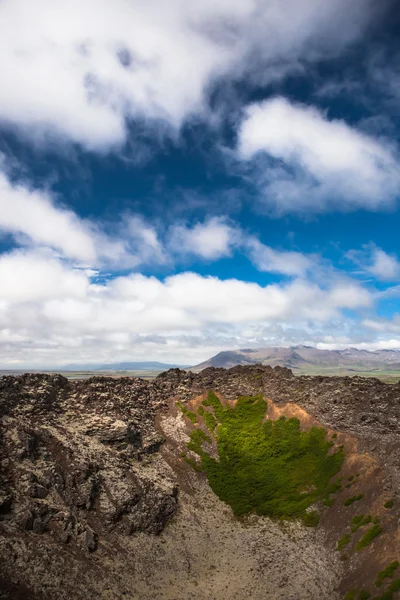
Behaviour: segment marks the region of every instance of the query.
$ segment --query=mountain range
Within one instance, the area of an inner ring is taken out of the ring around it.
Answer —
[[[150,371],[165,371],[172,368],[188,368],[188,365],[171,364],[154,361],[145,361],[141,362],[125,362],[102,364],[97,363],[79,364],[69,364],[64,366],[59,370],[66,371],[133,371],[137,370]]]
[[[385,350],[371,351],[349,348],[342,350],[325,350],[303,345],[299,345],[291,347],[272,347],[253,349],[243,349],[232,351],[224,351],[217,354],[206,361],[195,366],[192,370],[199,371],[208,367],[219,367],[228,368],[239,365],[250,365],[260,363],[264,365],[288,367],[296,373],[314,372],[318,370],[351,371],[361,372],[366,371],[400,371],[400,350]]]

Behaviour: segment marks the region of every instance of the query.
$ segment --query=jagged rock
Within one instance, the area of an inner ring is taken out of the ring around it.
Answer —
[[[35,484],[31,486],[30,491],[30,496],[33,498],[45,499],[48,495],[48,490],[44,487],[40,485]]]
[[[42,534],[44,533],[46,528],[44,523],[40,517],[36,517],[33,521],[32,528],[33,532],[37,534]]]
[[[10,512],[11,510],[12,505],[13,501],[13,496],[11,495],[4,494],[0,494],[0,514],[5,514]]]
[[[85,546],[89,552],[94,552],[97,548],[97,537],[95,533],[91,530],[90,529],[86,529],[83,535],[84,535],[84,542]]]
[[[33,529],[33,524],[34,520],[33,516],[31,512],[26,512],[28,513],[23,514],[20,521],[20,525],[22,530],[29,531]]]

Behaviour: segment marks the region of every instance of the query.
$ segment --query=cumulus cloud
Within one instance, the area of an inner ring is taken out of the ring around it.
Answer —
[[[247,161],[253,168],[254,181],[259,187],[263,203],[279,212],[321,212],[329,210],[354,210],[360,208],[375,210],[392,206],[400,189],[399,162],[393,149],[340,120],[331,120],[316,108],[292,103],[281,96],[248,106],[238,133],[238,153],[242,160]]]
[[[166,262],[166,254],[155,227],[138,215],[126,214],[120,215],[113,224],[81,218],[73,211],[59,203],[52,193],[42,189],[31,189],[28,184],[12,182],[6,174],[0,170],[0,232],[11,234],[18,245],[50,250],[78,265],[118,267],[120,270],[134,268],[142,264],[161,263]],[[105,233],[106,225],[113,225],[111,234]]]
[[[369,307],[373,299],[369,292],[353,281],[337,282],[325,288],[303,279],[284,284],[272,284],[263,286],[234,279],[226,280],[185,272],[162,280],[136,273],[110,280],[101,285],[92,280],[90,272],[74,269],[58,259],[47,260],[36,253],[18,251],[0,257],[0,343],[8,362],[30,360],[53,362],[68,360],[73,347],[74,357],[84,360],[88,356],[129,356],[149,345],[156,352],[182,359],[195,338],[201,350],[197,348],[198,356],[204,356],[205,347],[217,345],[220,339],[237,337],[244,341],[253,339],[254,328],[283,324],[305,328],[310,323],[324,323],[340,317],[342,309],[360,309]]]
[[[169,244],[171,250],[181,254],[193,254],[205,259],[216,259],[230,255],[233,247],[240,243],[240,230],[229,224],[225,218],[217,217],[213,217],[206,220],[202,223],[197,223],[192,226],[179,224],[172,226],[170,231]]]
[[[313,266],[315,266],[315,260],[299,252],[287,251],[279,251],[261,243],[257,238],[251,236],[244,242],[250,259],[257,268],[261,271],[284,274],[290,276],[299,276],[303,275]]]
[[[363,248],[363,250],[352,250],[347,253],[347,257],[358,265],[365,273],[373,275],[374,278],[384,281],[398,281],[400,278],[400,263],[395,255],[392,255],[387,253],[373,243],[371,243]],[[391,294],[394,291],[389,289]]]
[[[93,239],[88,227],[70,210],[61,206],[56,206],[49,194],[43,191],[32,190],[25,186],[11,183],[4,173],[0,173],[0,230],[19,236],[23,236],[36,245],[47,246],[58,250],[67,257],[91,263],[95,262],[97,253]]]
[[[11,233],[18,245],[50,250],[77,265],[123,270],[135,269],[142,265],[169,265],[194,257],[209,261],[231,256],[234,250],[244,253],[259,270],[294,276],[304,273],[310,267],[311,259],[295,252],[278,251],[264,245],[254,237],[241,230],[240,226],[223,217],[212,217],[193,224],[184,223],[161,226],[158,222],[151,223],[141,216],[128,213],[123,214],[112,224],[81,219],[75,212],[57,203],[55,198],[47,191],[30,188],[26,185],[11,182],[7,176],[0,171],[0,232]],[[106,224],[112,233],[105,233]]]
[[[347,0],[235,0],[214,2],[210,0],[172,0],[167,3],[162,0],[60,0],[56,3],[49,0],[3,0],[0,4],[0,50],[2,58],[2,77],[0,89],[0,120],[37,139],[52,134],[79,143],[92,150],[104,150],[123,143],[127,134],[127,122],[132,119],[165,121],[175,130],[191,115],[206,111],[206,91],[220,76],[233,77],[245,72],[262,84],[281,76],[304,59],[310,60],[340,52],[344,46],[358,37],[379,9],[372,0],[353,0],[350,6]]]
[[[369,272],[379,279],[394,281],[400,278],[400,264],[396,257],[388,254],[379,248],[373,248],[372,264],[368,268]]]

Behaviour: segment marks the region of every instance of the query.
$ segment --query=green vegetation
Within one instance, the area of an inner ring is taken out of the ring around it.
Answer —
[[[206,425],[207,429],[211,432],[213,432],[217,426],[217,422],[212,412],[207,411],[202,407],[204,406],[200,406],[198,412],[198,413],[203,419]]]
[[[351,529],[353,533],[357,531],[361,526],[366,525],[374,521],[371,515],[365,515],[367,516],[361,515],[357,515],[352,519],[351,524],[352,522]]]
[[[181,453],[182,458],[184,459],[186,463],[190,465],[195,471],[200,472],[202,471],[202,468],[200,464],[199,464],[193,459],[187,456],[186,453]]]
[[[197,417],[195,413],[191,411],[188,410],[186,406],[179,402],[177,402],[177,405],[185,416],[194,424],[197,423]]]
[[[383,530],[379,525],[380,524],[374,524],[364,535],[359,541],[356,546],[356,551],[360,551],[367,547],[375,538],[381,534]]]
[[[353,496],[346,499],[344,503],[345,506],[349,506],[353,504],[353,503],[361,500],[364,496],[364,494],[360,494],[360,495]]]
[[[344,599],[345,600],[368,600],[372,596],[369,592],[365,590],[360,590],[358,593],[358,590],[354,589],[347,593]]]
[[[388,566],[378,573],[377,578],[375,583],[377,587],[380,587],[385,579],[390,578],[392,578],[394,573],[397,569],[399,566],[399,561],[395,561],[391,562]]]
[[[303,522],[305,526],[311,527],[315,527],[319,523],[320,517],[320,513],[319,515],[318,511],[313,510],[315,511],[306,512],[303,516]]]
[[[212,457],[203,447],[203,443],[212,441],[201,429],[192,432],[188,448],[198,454],[211,487],[218,497],[231,506],[235,515],[239,516],[252,512],[273,517],[286,518],[301,517],[306,524],[315,526],[319,520],[315,511],[307,513],[307,508],[314,503],[327,497],[331,480],[341,469],[344,458],[343,450],[332,451],[333,442],[327,440],[325,429],[313,427],[308,431],[301,431],[299,419],[282,417],[276,421],[265,419],[267,405],[262,396],[240,397],[234,408],[223,406],[215,394],[211,391],[202,406],[211,408],[218,426],[211,431],[216,442],[219,460]],[[334,482],[334,490],[337,491],[338,482]]]
[[[347,545],[350,541],[350,534],[346,534],[338,541],[337,548],[338,551],[343,549],[343,547]]]
[[[211,443],[211,439],[202,429],[198,429],[191,432],[190,439],[189,443],[187,445],[189,450],[191,450],[200,456],[204,453],[202,446],[203,442]]]
[[[393,600],[393,594],[398,591],[400,590],[400,579],[395,579],[390,585],[387,591],[381,596],[375,598],[374,600]]]
[[[322,502],[324,506],[330,507],[334,504],[335,500],[334,498],[328,497],[326,498],[324,498]]]
[[[394,502],[391,498],[391,500],[387,501],[384,505],[385,508],[390,509],[394,506]]]

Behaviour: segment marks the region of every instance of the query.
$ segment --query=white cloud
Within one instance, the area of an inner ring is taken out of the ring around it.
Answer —
[[[315,263],[313,259],[299,252],[287,251],[279,251],[261,243],[259,240],[251,236],[244,242],[247,249],[250,259],[257,268],[261,271],[284,274],[290,276],[300,276],[305,274]]]
[[[0,300],[7,303],[27,302],[48,300],[52,298],[85,298],[88,290],[88,278],[84,271],[73,270],[59,261],[46,255],[41,255],[35,252],[26,253],[19,251],[0,255]]]
[[[235,337],[244,343],[253,339],[254,329],[280,325],[307,329],[310,323],[326,323],[338,318],[344,308],[361,309],[369,307],[373,296],[353,281],[337,282],[325,288],[305,280],[297,280],[285,285],[276,284],[263,286],[234,279],[226,280],[185,272],[163,280],[136,274],[116,278],[101,285],[91,282],[89,273],[82,270],[78,271],[55,259],[50,260],[32,252],[16,252],[0,257],[0,336],[1,352],[8,362],[17,360],[47,363],[78,360],[141,356],[150,350],[152,355],[183,359],[189,349],[201,359],[208,347],[222,345]]]
[[[366,319],[363,321],[363,325],[368,328],[377,332],[383,333],[391,335],[396,334],[400,334],[400,314],[395,314],[392,319]]]
[[[36,0],[3,0],[0,4],[0,51],[2,58],[2,76],[0,90],[0,120],[38,138],[54,134],[96,150],[107,149],[125,141],[127,119],[138,118],[167,121],[174,129],[193,113],[204,112],[206,89],[221,75],[235,76],[248,71],[252,77],[265,82],[297,66],[301,59],[311,60],[337,52],[360,35],[377,10],[373,0],[353,0],[350,7],[347,0],[225,0],[217,2],[209,0],[170,0],[113,0]]]
[[[230,255],[233,247],[239,243],[240,239],[240,231],[228,224],[225,218],[213,217],[201,223],[197,223],[193,226],[183,225],[173,225],[170,231],[169,248],[178,254],[192,254],[208,260],[216,259]]]
[[[373,243],[368,244],[363,250],[352,250],[347,253],[347,257],[359,266],[364,273],[371,274],[378,280],[387,281],[398,281],[400,278],[400,263],[396,257],[387,253]],[[392,294],[394,290],[390,287],[386,292]]]
[[[140,216],[128,214],[119,215],[114,225],[82,219],[70,209],[58,204],[50,192],[39,189],[31,189],[25,184],[12,182],[5,173],[0,171],[0,232],[11,234],[19,245],[51,250],[78,265],[117,267],[121,270],[134,268],[144,263],[164,263],[166,259],[165,251],[154,226],[148,223]],[[111,235],[105,232],[105,225],[113,225],[113,231]]]
[[[282,96],[249,106],[238,134],[238,153],[244,161],[253,161],[255,181],[260,187],[264,203],[280,212],[320,212],[333,209],[352,210],[359,208],[374,210],[391,206],[400,190],[399,164],[395,155],[390,147],[351,127],[341,120],[332,120],[315,108],[291,103]]]
[[[379,248],[374,248],[372,255],[372,263],[367,270],[372,274],[379,279],[392,281],[400,278],[400,263],[395,257],[388,254]]]
[[[35,244],[46,246],[59,250],[64,255],[70,258],[93,263],[96,259],[96,248],[89,228],[70,210],[63,207],[56,207],[50,195],[42,191],[31,190],[23,185],[13,185],[4,174],[0,172],[0,230],[13,234],[25,236]]]

